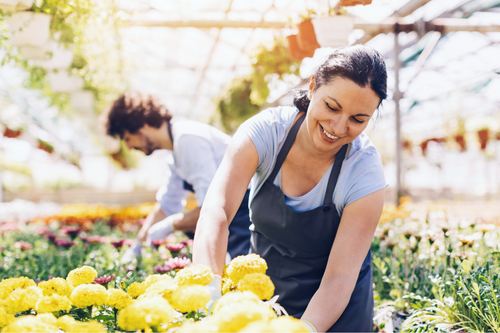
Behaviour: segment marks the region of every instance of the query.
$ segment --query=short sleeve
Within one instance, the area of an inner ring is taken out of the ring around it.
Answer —
[[[198,203],[198,207],[202,205],[210,184],[218,167],[216,157],[212,147],[206,138],[189,134],[185,134],[180,136],[174,148],[175,150],[176,167],[182,169],[182,172],[186,177],[185,181],[192,185],[195,192],[195,196]]]
[[[346,206],[370,194],[387,187],[383,168],[379,154],[375,152],[365,152],[361,158],[350,168],[349,183],[350,185],[346,188],[345,199],[345,206]]]
[[[182,212],[183,208],[182,201],[187,194],[188,191],[184,190],[183,181],[178,175],[173,168],[170,168],[171,171],[170,176],[166,184],[161,187],[157,192],[156,196],[156,200],[160,203],[162,209],[168,216]]]

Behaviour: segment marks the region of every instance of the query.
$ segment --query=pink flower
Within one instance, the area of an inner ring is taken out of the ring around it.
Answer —
[[[178,270],[176,269],[181,269],[191,264],[191,260],[188,258],[184,258],[178,257],[176,258],[171,258],[166,261],[165,260],[165,265],[167,265],[171,267],[171,269]]]
[[[44,235],[50,243],[54,243],[54,245],[57,237],[57,235],[55,234],[49,233]]]
[[[187,246],[192,246],[194,241],[192,240],[194,239],[189,239],[185,241],[180,242],[183,243]]]
[[[15,245],[16,248],[21,248],[23,251],[28,250],[33,248],[33,246],[32,245],[21,240],[21,241],[16,242]]]
[[[166,273],[172,270],[172,267],[168,265],[156,265],[153,269],[156,273],[160,273],[161,274]]]
[[[41,235],[45,235],[50,233],[51,229],[49,227],[45,226],[44,227],[40,227],[36,229],[36,232]]]
[[[121,240],[119,241],[111,242],[111,243],[116,249],[120,250],[123,246],[125,242],[125,240]]]
[[[176,244],[167,244],[166,247],[170,252],[175,253],[179,252],[186,247],[186,244],[182,243],[178,243]]]
[[[8,231],[15,231],[20,229],[16,223],[12,223],[8,222],[3,224],[2,225],[0,229],[1,233],[4,233]]]
[[[107,243],[109,242],[109,238],[105,236],[93,235],[85,237],[79,237],[84,241],[93,244]]]
[[[75,239],[82,230],[81,228],[77,227],[63,227],[62,229],[63,233],[64,233],[70,237],[71,239]]]
[[[166,239],[167,241],[167,243],[176,243],[177,241],[177,237],[172,233],[168,235]]]
[[[103,275],[105,276],[95,278],[95,280],[93,281],[95,284],[99,284],[105,286],[113,279],[114,279],[115,275],[116,274],[112,274],[109,276]]]
[[[61,240],[55,240],[55,244],[58,246],[68,249],[73,246],[78,244],[76,242],[69,240],[59,239]]]
[[[151,242],[151,243],[155,249],[158,249],[159,246],[166,243],[166,240],[164,239],[160,240],[155,240]]]
[[[127,239],[123,241],[125,242],[124,243],[123,245],[131,246],[132,245],[135,243],[135,239]]]
[[[123,268],[125,268],[125,270],[130,271],[135,271],[136,269],[136,267],[132,265],[127,265]]]

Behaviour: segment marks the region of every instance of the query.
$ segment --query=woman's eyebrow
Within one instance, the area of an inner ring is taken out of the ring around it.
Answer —
[[[342,109],[342,107],[340,103],[334,98],[329,96],[327,96],[327,97],[335,102],[340,109]]]

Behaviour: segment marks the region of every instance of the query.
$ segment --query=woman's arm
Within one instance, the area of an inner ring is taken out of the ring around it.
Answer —
[[[206,265],[211,268],[214,274],[221,276],[223,271],[224,262],[227,250],[228,228],[242,201],[251,179],[257,169],[259,158],[255,146],[246,133],[238,131],[232,139],[221,163],[211,183],[204,201],[196,229],[193,250],[193,263]]]
[[[382,212],[384,200],[384,190],[379,190],[360,199],[348,205],[344,209],[338,231],[329,257],[327,266],[319,288],[314,295],[301,319],[310,322],[320,333],[328,330],[338,319],[346,307],[354,290],[361,267],[370,247],[374,234]]]

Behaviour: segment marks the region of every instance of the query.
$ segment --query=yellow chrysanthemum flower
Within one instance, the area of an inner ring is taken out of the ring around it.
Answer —
[[[182,326],[178,332],[179,333],[206,333],[219,332],[219,329],[216,322],[210,317],[205,319],[204,320],[193,323],[187,323],[186,325]]]
[[[8,312],[3,306],[0,306],[0,329],[5,326],[6,326],[15,320],[15,318],[13,314]]]
[[[71,301],[74,306],[80,308],[84,308],[90,306],[98,306],[103,305],[106,299],[106,288],[100,285],[96,284],[84,284],[80,285],[73,289],[71,296]]]
[[[73,325],[77,323],[77,321],[72,317],[68,315],[66,315],[59,317],[57,320],[56,326],[60,327],[62,330],[66,331]]]
[[[68,326],[66,330],[65,329],[66,333],[106,333],[107,331],[103,324],[100,323],[96,321],[91,321],[89,322],[76,322],[73,324]]]
[[[57,326],[49,324],[44,322],[43,317],[39,318],[31,315],[29,316],[25,316],[19,317],[14,321],[2,329],[2,333],[15,333],[36,332],[59,333],[60,332]]]
[[[38,319],[47,324],[53,325],[56,326],[57,324],[57,318],[51,313],[45,313],[43,314],[39,314],[35,317]]]
[[[127,331],[144,330],[152,328],[158,328],[160,324],[167,324],[173,317],[174,310],[167,301],[162,297],[157,296],[155,297],[139,300],[134,302],[119,312],[117,323],[122,329]]]
[[[268,267],[266,261],[257,254],[247,254],[249,255],[239,256],[232,260],[226,270],[228,276],[234,283],[238,283],[240,279],[244,276],[248,274],[255,273],[260,273],[265,274]]]
[[[167,275],[155,274],[148,276],[144,282],[144,283],[146,287],[147,288],[159,281],[173,281],[173,278]]]
[[[69,298],[56,294],[52,294],[54,295],[41,297],[36,304],[36,311],[39,313],[51,313],[55,312],[64,311],[68,312],[71,308],[71,303]]]
[[[308,328],[298,319],[291,317],[284,316],[268,321],[258,321],[250,323],[238,332],[254,332],[258,333],[263,332],[273,332],[306,333],[310,332]]]
[[[105,304],[118,310],[120,310],[124,308],[133,302],[132,297],[121,289],[117,289],[113,288],[114,289],[108,289],[106,292],[106,299]]]
[[[219,312],[224,308],[228,306],[239,303],[252,302],[257,304],[262,303],[258,296],[254,293],[247,291],[239,292],[241,291],[233,291],[223,295],[220,299],[216,301],[212,310],[212,313],[215,314]]]
[[[47,281],[43,281],[38,284],[38,287],[42,289],[44,296],[50,296],[54,294],[59,294],[57,295],[63,296],[70,297],[73,288],[64,278],[56,277],[58,278],[53,278]]]
[[[83,266],[81,267],[70,271],[66,279],[69,284],[73,287],[76,287],[83,284],[88,284],[93,282],[97,276],[97,272],[93,267],[87,266]]]
[[[173,292],[179,288],[179,286],[177,285],[173,279],[169,280],[162,280],[155,283],[149,286],[146,290],[145,295],[144,293],[145,298],[150,297],[155,295],[164,297],[166,300],[170,302],[170,298]]]
[[[209,267],[202,265],[198,265],[194,266],[190,266],[185,268],[176,273],[175,279],[179,286],[186,285],[192,285],[190,284],[199,285],[208,285],[214,279],[214,275]]]
[[[237,289],[237,284],[232,281],[229,277],[223,277],[222,280],[222,286],[221,291],[223,295],[232,291],[238,290]]]
[[[178,311],[184,313],[197,310],[205,306],[210,300],[210,294],[205,286],[199,285],[186,285],[188,286],[183,286],[173,292],[170,300],[170,304]]]
[[[274,311],[268,306],[261,302],[260,303],[248,302],[234,303],[231,307],[224,307],[212,317],[216,322],[220,332],[237,332],[251,322],[261,320],[269,320],[275,317]]]
[[[146,285],[143,283],[138,282],[134,282],[127,288],[127,292],[132,298],[136,298],[141,295],[145,293],[146,289]]]
[[[9,312],[14,313],[27,311],[31,309],[35,309],[37,303],[39,299],[43,297],[43,291],[39,288],[35,286],[31,286],[25,289],[16,289],[6,298],[5,306]]]
[[[237,289],[241,291],[250,291],[254,293],[262,300],[269,300],[274,294],[275,287],[269,276],[261,273],[254,273],[245,275],[237,284]]]
[[[8,297],[10,293],[16,289],[24,289],[31,286],[36,286],[36,285],[35,281],[26,277],[20,277],[18,278],[11,278],[5,279],[0,282],[0,299],[4,300]]]

